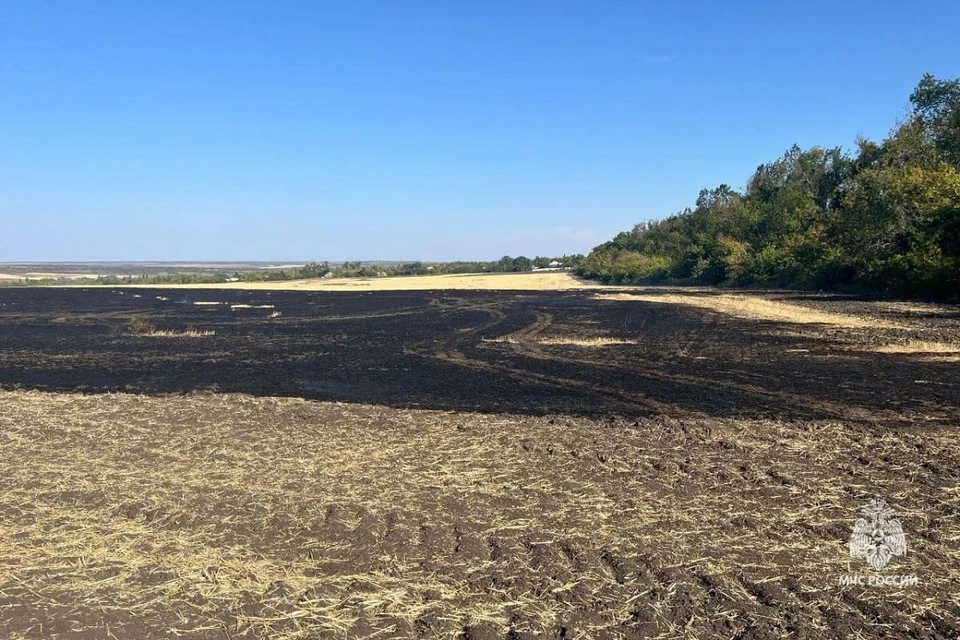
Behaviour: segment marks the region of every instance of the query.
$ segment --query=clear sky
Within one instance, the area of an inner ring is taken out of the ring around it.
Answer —
[[[778,156],[792,144],[852,147],[856,135],[881,139],[907,111],[909,94],[925,71],[943,78],[960,77],[960,1],[782,1],[491,1],[156,1],[8,0],[0,4],[0,261],[123,260],[492,259],[503,255],[579,253],[640,221],[666,216],[693,202],[700,188],[726,183],[741,188],[759,163]]]

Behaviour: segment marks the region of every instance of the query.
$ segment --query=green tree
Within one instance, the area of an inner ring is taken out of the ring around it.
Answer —
[[[941,81],[926,73],[910,97],[914,108],[913,113],[915,117],[929,133],[944,160],[960,168],[960,79]]]
[[[795,145],[777,160],[759,165],[742,194],[726,185],[700,192],[694,207],[659,221],[642,223],[593,249],[578,265],[579,274],[609,282],[697,282],[713,284],[770,284],[805,287],[857,287],[902,294],[958,296],[960,285],[960,80],[941,81],[926,75],[911,96],[914,114],[880,143],[859,139],[854,157],[843,152],[839,147],[803,149]]]

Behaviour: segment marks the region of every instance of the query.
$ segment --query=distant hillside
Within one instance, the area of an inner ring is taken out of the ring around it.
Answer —
[[[926,74],[910,97],[913,113],[879,144],[859,139],[855,156],[836,148],[803,150],[795,145],[780,159],[759,166],[742,193],[725,185],[701,192],[694,207],[666,219],[637,226],[594,249],[580,265],[580,275],[618,283],[690,282],[707,284],[768,285],[807,288],[858,289],[892,294],[955,297],[960,293],[960,80],[941,81]]]

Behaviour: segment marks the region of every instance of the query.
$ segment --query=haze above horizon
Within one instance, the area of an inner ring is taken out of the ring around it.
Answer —
[[[791,144],[851,147],[857,135],[880,140],[907,110],[907,96],[925,71],[946,79],[960,76],[960,4],[951,2],[632,3],[484,2],[238,2],[227,3],[13,2],[0,6],[0,124],[0,262],[187,261],[343,261],[379,256],[386,260],[489,260],[506,254],[531,256],[584,252],[637,222],[668,216],[693,203],[700,189],[726,183],[740,189],[759,163],[780,156]]]

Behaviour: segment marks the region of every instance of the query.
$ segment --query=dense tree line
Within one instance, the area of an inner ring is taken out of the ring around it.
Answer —
[[[780,159],[761,165],[741,192],[724,185],[700,193],[695,206],[664,220],[641,224],[594,249],[580,265],[581,275],[619,283],[679,282],[863,290],[893,294],[953,297],[960,295],[960,80],[941,81],[927,74],[911,95],[912,112],[881,144],[859,139],[854,155],[837,148],[790,149]]]
[[[530,271],[536,268],[547,268],[553,261],[570,268],[577,268],[585,256],[577,254],[554,258],[538,256],[532,259],[524,256],[513,257],[505,256],[497,261],[462,261],[429,263],[417,262],[394,265],[373,263],[365,265],[359,262],[348,262],[338,267],[329,268],[332,277],[370,277],[405,276],[435,274],[496,273],[513,273]]]

